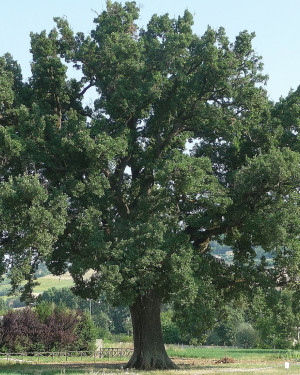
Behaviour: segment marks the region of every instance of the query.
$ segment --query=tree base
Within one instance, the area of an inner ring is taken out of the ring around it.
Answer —
[[[155,353],[155,355],[151,355],[151,354],[146,355],[138,354],[140,355],[133,354],[131,358],[125,367],[125,368],[132,369],[132,368],[140,370],[157,370],[174,369],[178,369],[178,367],[167,355]]]

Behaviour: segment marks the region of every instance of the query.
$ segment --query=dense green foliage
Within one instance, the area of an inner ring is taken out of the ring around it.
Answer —
[[[243,299],[239,301],[233,301],[225,306],[223,313],[218,317],[218,321],[213,331],[211,331],[207,339],[207,344],[222,345],[237,345],[241,347],[279,348],[283,349],[286,348],[299,347],[298,336],[300,331],[299,298],[297,291],[269,289],[267,293],[261,288],[250,302]]]
[[[97,328],[97,334],[99,338],[111,339],[112,335],[133,333],[129,320],[129,309],[121,306],[117,307],[111,307],[104,298],[102,298],[96,302],[94,301],[82,299],[81,297],[77,296],[68,288],[57,289],[55,288],[51,288],[40,295],[37,300],[38,306],[43,302],[52,303],[58,306],[64,306],[69,309],[74,310],[79,310],[84,311],[91,315],[91,317]]]
[[[124,6],[107,0],[107,9],[94,19],[94,28],[89,36],[73,32],[65,18],[55,18],[57,27],[49,33],[31,34],[32,76],[27,84],[23,82],[19,65],[7,54],[0,61],[0,248],[3,259],[2,270],[10,268],[13,289],[17,290],[25,277],[27,283],[21,290],[28,301],[35,282],[35,271],[41,261],[45,261],[52,273],[59,274],[69,270],[75,282],[74,292],[83,297],[98,300],[102,295],[113,304],[132,306],[145,295],[157,295],[162,302],[174,301],[175,317],[180,327],[201,337],[216,322],[218,310],[226,299],[246,291],[254,295],[256,287],[262,286],[265,294],[276,285],[299,285],[300,253],[299,249],[300,217],[299,94],[298,90],[276,104],[270,103],[262,86],[267,79],[262,73],[261,58],[255,54],[251,44],[254,34],[243,31],[231,43],[222,28],[216,31],[210,28],[200,37],[192,32],[193,18],[188,11],[176,19],[154,15],[145,29],[139,29],[135,22],[139,16],[135,2],[127,2]],[[209,244],[212,239],[231,247],[234,255],[230,263],[221,261],[212,255]],[[95,87],[98,95],[93,107],[83,107],[83,97],[90,87]],[[256,249],[272,253],[273,267],[268,267],[264,257],[257,263]],[[73,65],[82,75],[81,80],[67,79],[67,63]],[[92,276],[85,277],[88,270],[93,270]]]

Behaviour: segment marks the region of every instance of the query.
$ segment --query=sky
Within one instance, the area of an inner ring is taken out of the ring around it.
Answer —
[[[140,15],[139,26],[146,27],[149,20],[154,13],[159,15],[167,13],[173,18],[183,14],[186,8],[194,15],[194,32],[200,36],[204,33],[208,25],[216,29],[223,26],[232,43],[239,32],[245,30],[256,33],[253,45],[257,54],[263,56],[264,72],[270,76],[266,87],[271,100],[278,101],[281,96],[285,97],[291,89],[296,89],[300,83],[300,71],[299,67],[300,55],[300,0],[159,0],[136,0],[137,4],[140,8]],[[50,31],[55,25],[53,18],[57,16],[67,18],[74,32],[81,31],[88,35],[93,26],[93,19],[106,8],[106,0],[0,0],[0,56],[9,51],[22,67],[23,76],[26,80],[30,75],[30,32]]]

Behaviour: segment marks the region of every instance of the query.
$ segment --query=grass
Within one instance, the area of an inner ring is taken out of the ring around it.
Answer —
[[[251,359],[261,361],[279,359],[300,360],[300,351],[292,350],[282,350],[262,349],[248,349],[216,347],[190,347],[186,348],[175,345],[167,346],[167,352],[170,357],[184,358],[192,358],[213,359],[226,357],[232,357],[239,360],[247,360]]]
[[[74,284],[72,279],[71,276],[65,275],[61,277],[57,276],[49,275],[42,277],[37,280],[40,284],[34,288],[34,293],[42,293],[47,290],[53,287],[60,289],[73,286]]]
[[[60,277],[59,276],[47,275],[43,277],[38,278],[37,281],[38,281],[40,285],[36,286],[33,291],[34,294],[41,294],[45,291],[49,289],[54,287],[58,289],[61,289],[66,287],[70,287],[74,285],[73,281],[70,275],[69,274],[65,274]],[[11,297],[6,297],[9,292],[11,287],[9,283],[9,279],[6,278],[0,285],[0,295],[3,300],[5,300]]]
[[[300,375],[300,351],[282,350],[278,351],[258,349],[235,349],[219,347],[203,348],[182,348],[171,344],[167,349],[169,355],[179,364],[180,370],[158,371],[151,371],[151,375],[220,375],[218,374],[226,375],[237,373],[244,375],[262,374],[263,375]],[[61,374],[76,375],[88,374],[93,375],[121,375],[125,372],[120,368],[127,360],[114,358],[109,361],[107,359],[97,359],[96,364],[92,355],[87,364],[88,358],[83,358],[83,360],[78,357],[68,358],[68,364],[62,362],[55,358],[56,364],[49,364],[49,357],[44,364],[24,364],[8,362],[5,360],[0,361],[0,375],[30,374],[35,375],[57,375]],[[226,356],[231,357],[235,359],[235,363],[229,364],[215,364],[216,360]],[[136,375],[146,374],[146,372],[133,370],[128,372],[129,374]],[[290,369],[286,370],[284,366],[286,360],[290,362]]]
[[[68,272],[60,276],[55,276],[50,274],[42,277],[38,277],[37,282],[40,284],[34,288],[33,291],[34,294],[40,294],[49,289],[54,287],[58,289],[73,287],[74,283],[72,277]],[[7,296],[11,288],[10,281],[6,276],[3,281],[0,282],[0,297],[4,299],[10,298]],[[92,269],[86,273],[85,277],[90,277],[93,272]]]
[[[118,362],[122,361],[124,362],[128,361],[129,357],[111,357],[111,358],[107,356],[99,358],[99,356],[94,357],[93,353],[84,354],[82,356],[78,353],[72,356],[68,355],[67,358],[64,352],[60,356],[49,353],[43,356],[38,354],[32,355],[12,354],[7,358],[6,355],[1,356],[0,361],[0,365],[10,365],[18,363],[22,363],[34,365],[43,364],[81,364],[85,363],[90,364],[96,364],[105,362]]]
[[[257,374],[266,375],[299,375],[299,366],[295,365],[290,366],[289,370],[286,370],[284,364],[277,366],[253,366],[247,369],[247,368],[217,367],[205,367],[185,370],[185,369],[173,371],[174,370],[162,371],[151,371],[150,375],[221,375],[231,375],[237,373],[243,375],[253,375]],[[20,374],[27,375],[59,375],[61,374],[76,375],[88,374],[93,375],[120,375],[124,374],[124,370],[115,368],[106,368],[93,366],[81,368],[61,366],[33,366],[11,365],[10,367],[2,368],[0,366],[0,373],[3,375],[15,375]],[[128,374],[135,375],[148,374],[144,371],[141,371],[132,370],[125,373]]]

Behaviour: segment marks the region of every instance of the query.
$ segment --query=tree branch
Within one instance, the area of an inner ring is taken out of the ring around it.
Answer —
[[[84,88],[76,97],[76,98],[80,98],[81,97],[85,94],[87,90],[94,86],[95,86],[95,82],[93,80],[89,85]]]
[[[178,125],[174,127],[164,140],[158,145],[158,147],[156,151],[156,157],[160,157],[166,147],[173,138],[182,132],[185,128],[185,126]]]
[[[201,252],[203,252],[207,249],[212,236],[219,235],[225,233],[227,226],[223,225],[218,227],[207,229],[203,231],[199,231],[198,228],[196,228],[189,226],[185,229],[185,231],[190,237],[191,241],[193,241],[193,246],[201,250]]]

